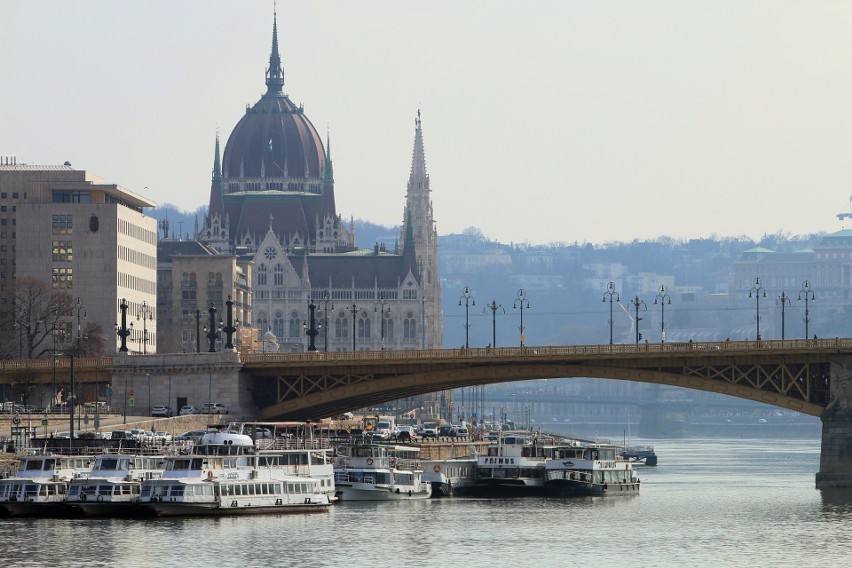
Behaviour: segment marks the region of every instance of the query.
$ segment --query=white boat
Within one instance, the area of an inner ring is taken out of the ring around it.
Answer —
[[[318,479],[304,475],[294,475],[290,473],[291,464],[284,463],[292,455],[275,450],[258,451],[251,436],[226,431],[205,433],[191,454],[168,457],[162,478],[144,481],[138,501],[140,506],[158,516],[187,515],[224,515],[274,513],[320,512],[328,510],[330,502]],[[314,452],[318,457],[326,454]]]
[[[422,479],[422,471],[418,447],[376,444],[361,444],[356,443],[340,447],[335,463],[335,481],[340,501],[377,501],[423,499],[430,498],[432,491],[432,485]]]
[[[492,495],[527,495],[544,493],[545,465],[548,458],[547,448],[552,447],[555,442],[553,438],[530,432],[508,431],[501,433],[496,443],[488,447],[486,455],[480,455],[477,462],[475,492],[479,494]]]
[[[64,501],[68,486],[71,480],[90,471],[94,460],[91,456],[71,456],[33,453],[20,458],[16,475],[0,480],[0,514],[15,516],[60,516],[66,513]]]
[[[552,454],[546,463],[545,490],[547,494],[558,496],[591,495],[622,495],[637,494],[641,485],[630,460],[622,458],[619,453],[619,447],[611,444],[593,443],[575,441],[569,444],[555,446],[550,450]]]
[[[66,504],[71,512],[88,516],[129,516],[139,512],[135,502],[138,498],[143,481],[161,477],[165,467],[166,455],[137,455],[112,453],[97,456],[91,471],[87,474],[72,480],[65,497]]]
[[[422,460],[423,471],[422,476],[423,481],[431,484],[432,490],[432,497],[459,496],[470,493],[476,485],[476,479],[477,457],[461,457],[443,460]]]

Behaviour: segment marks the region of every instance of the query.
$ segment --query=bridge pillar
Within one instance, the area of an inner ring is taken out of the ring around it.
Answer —
[[[821,416],[822,424],[822,436],[820,462],[820,469],[816,476],[816,489],[852,488],[852,357],[842,357],[831,361],[830,401]]]

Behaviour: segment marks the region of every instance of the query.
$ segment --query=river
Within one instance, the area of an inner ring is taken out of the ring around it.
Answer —
[[[654,440],[660,466],[639,468],[642,487],[640,496],[566,499],[529,498],[509,499],[463,498],[394,503],[340,503],[324,514],[201,519],[103,520],[0,519],[0,560],[3,566],[252,567],[259,566],[342,567],[462,567],[667,566],[728,566],[807,567],[847,565],[852,539],[852,498],[830,498],[813,488],[819,461],[819,438],[800,439],[704,439]]]

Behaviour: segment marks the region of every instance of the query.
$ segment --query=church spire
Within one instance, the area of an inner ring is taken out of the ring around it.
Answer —
[[[334,179],[333,174],[333,167],[332,163],[331,154],[330,133],[327,128],[326,153],[325,158],[325,162],[324,181],[333,183]]]
[[[278,46],[277,19],[277,10],[274,14],[272,45],[269,63],[269,67],[267,71],[266,83],[268,88],[267,94],[279,94],[283,92],[284,78]]]
[[[212,175],[212,181],[215,182],[221,181],[222,177],[221,163],[220,154],[220,142],[218,129],[217,129],[215,141],[214,163]]]
[[[429,179],[426,171],[425,156],[421,123],[421,114],[419,108],[415,122],[415,136],[410,175],[408,185],[409,193],[413,190],[429,190]]]

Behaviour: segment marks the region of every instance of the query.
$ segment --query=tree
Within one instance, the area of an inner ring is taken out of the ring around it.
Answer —
[[[68,318],[71,311],[72,301],[71,295],[64,291],[54,289],[47,283],[37,278],[26,277],[17,279],[12,289],[12,297],[8,299],[13,305],[13,322],[4,328],[16,331],[18,343],[17,356],[21,358],[40,358],[52,352],[55,340],[68,334]],[[6,345],[14,345],[14,337],[10,337]]]

